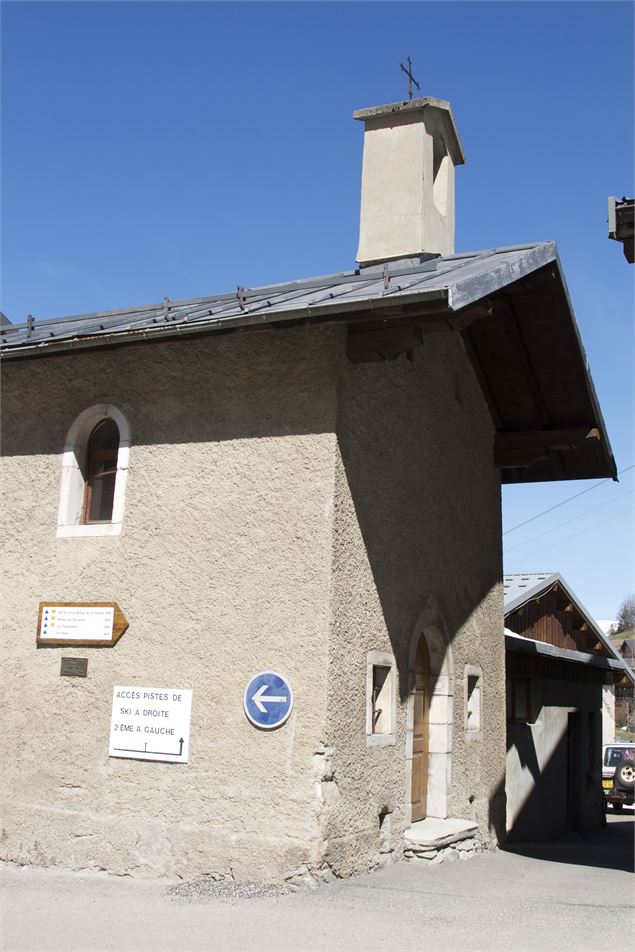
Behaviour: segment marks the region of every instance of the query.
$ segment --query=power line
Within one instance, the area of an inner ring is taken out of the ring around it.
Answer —
[[[607,520],[604,520],[590,527],[586,528],[563,539],[558,542],[553,543],[553,546],[559,546],[573,539],[602,527],[611,523],[633,511],[632,507]],[[541,550],[536,550],[530,554],[514,560],[510,565],[516,565],[520,562],[525,562],[530,558],[544,551],[544,546]]]
[[[572,518],[554,526],[507,549],[508,553],[539,538],[573,522],[585,517],[596,511],[612,504],[617,501],[633,494],[633,489],[593,508],[582,513]]]
[[[503,532],[504,536],[551,512],[559,508],[569,502],[579,497],[608,482],[612,482],[612,478],[607,478],[583,490],[545,510],[537,514],[509,529]],[[635,463],[618,472],[618,476],[635,468]]]

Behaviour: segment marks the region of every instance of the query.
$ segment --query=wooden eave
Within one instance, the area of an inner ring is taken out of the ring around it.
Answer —
[[[494,455],[503,483],[512,483],[609,477],[616,479],[616,467],[563,278],[555,261],[456,313],[444,301],[424,308],[415,303],[402,305],[396,314],[382,313],[382,319],[363,320],[362,313],[348,329],[348,357],[354,362],[394,359],[404,353],[410,355],[427,333],[451,328],[460,336],[490,411],[496,429]]]

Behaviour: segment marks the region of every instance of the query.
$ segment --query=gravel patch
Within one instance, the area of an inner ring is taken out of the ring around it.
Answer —
[[[195,879],[185,881],[168,887],[167,894],[171,899],[185,902],[202,899],[219,899],[229,902],[236,902],[244,899],[261,898],[276,898],[291,891],[287,886],[248,881],[218,880],[210,876],[202,876]]]

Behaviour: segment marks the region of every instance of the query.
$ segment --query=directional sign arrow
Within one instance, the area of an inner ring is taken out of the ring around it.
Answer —
[[[118,604],[114,602],[39,602],[36,641],[37,647],[55,646],[114,647],[128,628],[128,622]],[[73,633],[72,637],[59,631],[65,626],[59,622],[64,609],[77,609],[86,611],[87,615],[93,610],[113,609],[112,620],[112,627],[104,625],[103,638],[93,636],[82,638],[81,633],[81,622],[77,623],[78,631]],[[57,627],[54,631],[55,613],[56,609],[62,609],[57,614]]]
[[[180,747],[178,752],[160,751],[147,751],[147,743],[144,743],[144,747],[143,751],[135,748],[114,748],[114,750],[122,752],[156,754],[156,755],[171,756],[182,756],[183,750],[184,739],[180,737],[179,743]]]
[[[251,698],[261,713],[266,713],[267,709],[264,703],[286,703],[288,699],[287,696],[266,695],[265,693],[269,685],[263,684]]]

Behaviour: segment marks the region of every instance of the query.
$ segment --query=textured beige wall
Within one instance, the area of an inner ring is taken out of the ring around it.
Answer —
[[[225,336],[8,363],[3,372],[5,699],[9,714],[4,750],[2,857],[14,861],[144,875],[232,874],[238,878],[276,878],[331,868],[341,876],[367,869],[380,860],[379,811],[390,810],[380,849],[399,855],[401,831],[409,823],[406,754],[408,659],[419,621],[432,618],[451,644],[455,672],[451,814],[478,820],[483,841],[504,814],[500,802],[505,750],[499,479],[492,462],[493,428],[465,355],[451,332],[428,336],[413,361],[351,366],[344,359],[344,328],[307,328]],[[62,449],[68,429],[81,410],[96,403],[113,403],[128,417],[132,437],[123,531],[117,538],[56,538]],[[193,688],[191,759],[187,766],[107,758],[112,688],[116,683]],[[34,648],[38,600],[118,600],[131,626],[115,649]],[[394,746],[370,749],[366,742],[366,664],[368,651],[394,651],[400,673]],[[266,734],[249,726],[241,707],[248,677],[266,667],[289,676],[295,695],[294,713],[283,729]],[[463,729],[463,665],[481,665],[485,674],[481,736],[468,744]],[[87,680],[59,677],[60,656],[89,657]]]
[[[317,827],[313,763],[325,716],[335,442],[336,369],[343,353],[343,331],[328,328],[217,337],[8,363],[3,368],[3,639],[6,727],[3,736],[3,857],[17,862],[110,870],[134,875],[228,873],[244,879],[287,875],[312,860]],[[101,402],[115,404],[130,421],[132,440],[123,532],[116,538],[56,539],[62,451],[68,428],[82,409]],[[111,759],[107,757],[112,687],[118,683],[193,688],[190,764],[176,765]],[[117,600],[131,624],[115,649],[34,647],[38,600]],[[241,698],[249,677],[265,667],[287,674],[295,694],[295,710],[282,731],[257,732],[244,717]],[[61,656],[89,657],[87,680],[59,676]]]
[[[511,653],[507,671],[531,676],[532,720],[526,723],[507,722],[508,748],[506,760],[507,826],[510,840],[524,842],[557,838],[567,833],[577,823],[581,831],[600,830],[604,821],[604,803],[601,785],[602,695],[601,673],[593,669],[571,672],[569,681],[557,676],[558,661],[548,665],[527,664],[527,656]],[[569,743],[569,715],[577,713],[577,740],[574,732]],[[511,706],[511,678],[508,682],[508,698]],[[594,752],[593,762],[590,766],[590,752]],[[553,677],[544,677],[544,671],[550,672]]]
[[[405,357],[394,362],[344,366],[341,380],[338,422],[339,452],[336,481],[334,549],[333,615],[329,673],[328,746],[332,751],[326,786],[331,804],[323,819],[329,842],[327,857],[341,875],[358,871],[387,849],[385,832],[380,841],[378,815],[389,809],[390,845],[398,856],[401,832],[410,823],[406,744],[410,657],[422,620],[434,621],[448,640],[453,658],[454,682],[450,816],[478,820],[480,839],[486,844],[496,841],[496,832],[504,833],[503,780],[505,749],[504,653],[500,539],[500,484],[492,453],[493,427],[472,371],[458,340],[450,333],[427,336],[410,364]],[[400,677],[395,746],[367,747],[365,731],[365,680],[367,651],[393,651]],[[481,666],[484,671],[480,736],[467,738],[464,728],[463,672],[466,664]]]
[[[381,116],[367,119],[365,123],[361,194],[359,243],[356,260],[362,264],[428,253],[447,255],[454,254],[455,218],[455,169],[446,147],[446,157],[435,184],[434,171],[434,136],[444,145],[447,132],[444,121],[435,110],[426,109],[398,114],[388,112]]]

